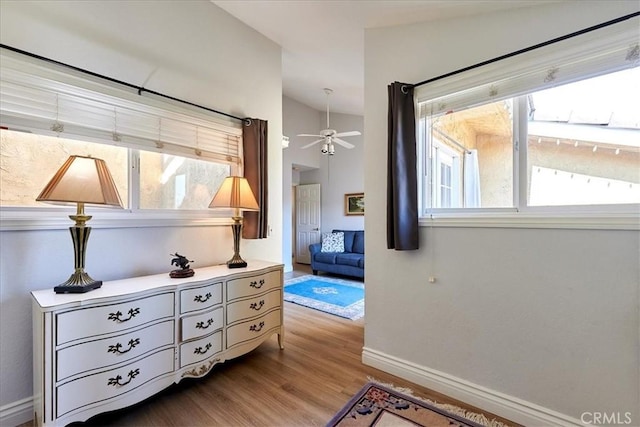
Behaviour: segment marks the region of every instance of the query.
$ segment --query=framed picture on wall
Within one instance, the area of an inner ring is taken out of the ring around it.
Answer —
[[[345,215],[349,216],[352,215],[364,215],[365,209],[364,197],[364,193],[351,193],[349,194],[345,194]]]

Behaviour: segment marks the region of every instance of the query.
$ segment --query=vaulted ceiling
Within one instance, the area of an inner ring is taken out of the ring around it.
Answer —
[[[322,88],[330,88],[334,90],[331,100],[331,112],[362,115],[364,110],[364,29],[447,19],[494,12],[502,10],[534,6],[563,0],[376,0],[304,0],[210,0],[215,4],[265,36],[282,46],[283,94],[320,111],[326,109],[326,96]]]

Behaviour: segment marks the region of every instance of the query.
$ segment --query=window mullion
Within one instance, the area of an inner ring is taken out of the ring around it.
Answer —
[[[424,116],[420,116],[417,128],[417,139],[418,143],[417,150],[418,158],[417,166],[418,180],[418,194],[419,216],[423,216],[427,214],[426,191],[429,188],[427,180],[427,168],[426,164],[427,160],[426,151],[426,119]]]
[[[528,142],[529,105],[527,100],[527,96],[520,96],[517,101],[519,114],[517,121],[519,124],[517,136],[518,140],[517,164],[518,174],[518,198],[516,207],[519,211],[527,208],[528,202],[529,174],[528,155]]]
[[[526,207],[527,203],[528,179],[527,150],[527,135],[528,111],[527,96],[523,96],[515,98],[513,104],[514,108],[513,129],[514,146],[513,159],[513,172],[514,206],[517,210],[521,210]]]
[[[132,211],[136,211],[140,209],[140,155],[138,150],[129,149],[129,178],[128,176],[129,183],[129,205]]]

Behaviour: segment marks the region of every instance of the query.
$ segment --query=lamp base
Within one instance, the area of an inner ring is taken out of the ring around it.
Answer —
[[[93,283],[82,285],[59,285],[53,288],[55,293],[83,293],[102,287],[102,281],[94,281]]]
[[[239,257],[235,257],[228,261],[227,260],[227,264],[228,268],[242,268],[247,267],[247,263]]]
[[[53,288],[55,293],[84,293],[101,287],[103,282],[92,279],[85,271],[77,271],[70,276],[70,277],[67,281]]]
[[[234,244],[234,255],[227,263],[228,268],[242,268],[247,267],[247,263],[242,259],[239,253],[240,243],[242,231],[242,217],[234,216],[233,218],[234,222],[232,225],[232,229]]]

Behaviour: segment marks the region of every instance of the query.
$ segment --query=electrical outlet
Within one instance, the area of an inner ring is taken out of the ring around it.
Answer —
[[[428,279],[428,282],[431,283],[435,283],[436,281],[436,277],[432,276],[431,275]]]

